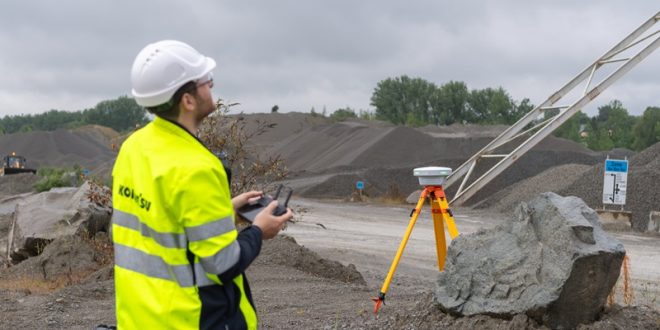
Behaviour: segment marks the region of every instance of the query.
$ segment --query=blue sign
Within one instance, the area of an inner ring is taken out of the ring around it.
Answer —
[[[356,183],[356,187],[359,191],[360,190],[364,189],[364,185],[365,185],[363,181],[357,181]]]
[[[605,171],[610,172],[620,172],[627,173],[628,171],[628,161],[626,160],[613,160],[607,159],[605,162]]]
[[[603,204],[608,204],[625,205],[626,200],[628,165],[628,160],[619,160],[607,159],[605,162],[605,167],[603,185]]]

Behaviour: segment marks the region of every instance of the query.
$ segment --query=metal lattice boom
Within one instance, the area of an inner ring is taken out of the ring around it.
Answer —
[[[541,104],[528,113],[455,170],[447,179],[445,186],[448,187],[457,182],[462,178],[461,183],[453,199],[450,203],[454,205],[461,205],[502,172],[576,113],[599,95],[613,83],[625,74],[660,46],[660,30],[655,25],[660,19],[660,12],[658,12],[609,51],[599,58]],[[499,162],[489,169],[480,177],[468,184],[471,175],[477,164],[482,158],[502,158]],[[586,81],[585,87],[578,100],[567,106],[555,106],[555,104]],[[621,63],[619,67],[600,82],[591,87],[595,73],[605,66],[614,63]],[[527,135],[532,134],[508,154],[493,154],[497,148],[508,143],[515,143],[517,139]],[[614,58],[634,47],[643,48],[633,55],[625,58]],[[549,110],[560,110],[557,114],[549,117],[540,123],[534,123]],[[648,31],[652,31],[655,27],[656,31],[643,35]]]

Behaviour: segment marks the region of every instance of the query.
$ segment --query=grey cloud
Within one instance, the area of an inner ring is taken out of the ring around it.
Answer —
[[[538,104],[658,10],[652,2],[584,1],[531,2],[527,1],[346,1],[245,1],[241,2],[195,1],[66,1],[12,2],[4,5],[0,17],[0,41],[4,48],[0,55],[0,114],[46,111],[51,108],[77,110],[92,106],[99,101],[127,94],[130,90],[129,71],[134,56],[147,43],[162,39],[179,39],[192,45],[218,61],[216,96],[241,102],[243,111],[268,111],[274,103],[285,111],[308,111],[312,106],[319,110],[325,105],[329,111],[346,106],[368,110],[371,94],[379,80],[404,74],[420,77],[441,84],[450,80],[460,80],[475,88],[503,86],[516,99],[528,97]],[[602,105],[612,98],[620,98],[632,113],[639,114],[647,105],[660,105],[657,74],[660,70],[660,54],[653,54],[595,102]]]

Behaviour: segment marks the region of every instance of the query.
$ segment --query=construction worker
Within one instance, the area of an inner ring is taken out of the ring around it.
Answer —
[[[279,217],[272,214],[278,203],[274,201],[256,217],[252,225],[238,233],[234,221],[235,210],[261,196],[261,192],[252,191],[231,198],[227,172],[219,159],[197,139],[196,134],[201,121],[216,109],[211,90],[214,84],[212,72],[216,65],[213,59],[202,55],[190,46],[179,41],[165,40],[148,45],[138,53],[132,68],[132,93],[137,103],[156,115],[154,121],[133,133],[121,146],[113,171],[113,216],[112,233],[115,251],[115,279],[117,328],[122,329],[257,329],[257,318],[247,280],[243,273],[260,252],[262,240],[274,237],[292,216],[291,209]]]

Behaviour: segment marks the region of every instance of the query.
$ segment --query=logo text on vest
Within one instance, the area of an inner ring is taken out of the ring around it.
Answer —
[[[151,202],[146,199],[142,197],[142,193],[136,194],[133,188],[120,185],[119,190],[119,195],[125,197],[132,199],[139,207],[145,209],[149,211],[151,203]]]

